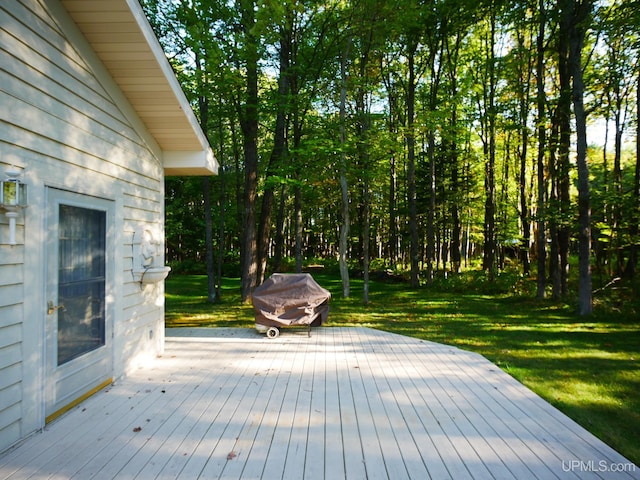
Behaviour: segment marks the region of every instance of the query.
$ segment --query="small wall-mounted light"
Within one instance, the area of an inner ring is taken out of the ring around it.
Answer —
[[[27,189],[27,185],[21,181],[20,176],[21,172],[13,167],[5,172],[7,179],[0,181],[0,208],[9,220],[10,231],[9,240],[10,245],[16,245],[16,219],[21,209],[25,208],[28,204]]]

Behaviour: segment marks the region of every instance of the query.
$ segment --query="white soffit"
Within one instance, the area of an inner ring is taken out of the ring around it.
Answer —
[[[217,173],[217,163],[187,99],[142,9],[137,0],[61,0],[62,4],[90,44],[164,153],[165,175],[209,175]]]

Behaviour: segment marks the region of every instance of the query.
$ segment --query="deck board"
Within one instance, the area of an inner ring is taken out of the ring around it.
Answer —
[[[306,330],[284,330],[279,338],[270,340],[249,329],[181,329],[168,331],[165,355],[95,395],[13,449],[0,455],[0,479],[201,479],[220,478],[265,479],[502,479],[640,479],[640,470],[630,462],[483,357],[448,346],[365,328],[320,328],[307,337]],[[606,471],[602,466],[615,465],[620,472]]]

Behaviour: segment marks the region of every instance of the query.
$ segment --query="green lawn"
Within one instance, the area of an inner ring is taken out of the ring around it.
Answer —
[[[616,307],[601,301],[594,315],[586,319],[576,316],[571,308],[564,304],[536,301],[527,296],[517,296],[517,281],[512,285],[515,292],[499,293],[461,281],[412,290],[404,283],[370,282],[370,304],[362,305],[362,281],[352,281],[351,299],[341,299],[340,277],[324,274],[313,274],[317,281],[333,293],[328,326],[360,325],[456,346],[482,354],[634,462],[640,465],[640,320],[636,307]],[[240,304],[239,279],[225,279],[221,303],[211,304],[206,302],[206,276],[171,276],[166,283],[166,321],[168,327],[187,326],[209,326],[254,327],[252,306]]]

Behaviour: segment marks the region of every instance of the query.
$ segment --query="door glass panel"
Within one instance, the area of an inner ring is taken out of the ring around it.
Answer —
[[[57,363],[61,365],[88,352],[105,345],[105,274],[106,212],[67,205],[59,205],[59,244],[58,303],[62,306],[58,311],[57,350]]]

